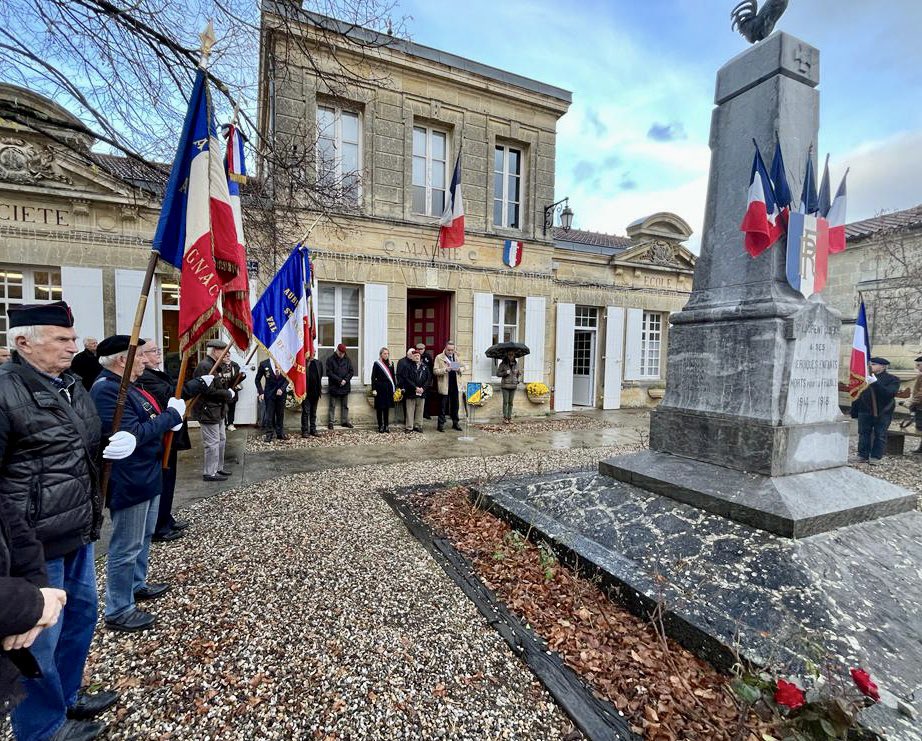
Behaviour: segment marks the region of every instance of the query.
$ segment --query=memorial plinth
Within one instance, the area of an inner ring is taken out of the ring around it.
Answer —
[[[848,456],[848,422],[838,408],[839,355],[841,318],[816,295],[807,301],[786,282],[784,243],[779,242],[755,259],[746,252],[739,226],[746,208],[754,139],[768,158],[779,142],[784,153],[790,191],[800,194],[808,149],[815,150],[818,127],[819,50],[785,33],[776,33],[728,62],[718,73],[710,140],[712,152],[701,254],[696,266],[692,295],[684,309],[670,319],[666,396],[651,416],[650,452],[640,461],[629,456],[603,462],[599,468],[605,474],[784,536],[805,534],[912,509],[914,498],[896,487],[887,488],[858,472],[841,475]],[[688,462],[676,466],[676,456]]]

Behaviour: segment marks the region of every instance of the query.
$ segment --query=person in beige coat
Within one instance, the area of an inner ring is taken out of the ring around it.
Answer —
[[[917,431],[922,432],[922,355],[915,358],[915,366],[919,374],[915,379],[909,404],[909,410],[914,416],[915,427]],[[922,453],[922,441],[919,446],[913,453]]]
[[[459,423],[459,398],[458,394],[461,383],[461,378],[466,368],[460,362],[456,354],[454,343],[450,339],[446,344],[443,352],[435,357],[433,365],[433,372],[437,381],[437,389],[440,400],[437,430],[443,432],[447,415],[451,417],[453,429],[460,430],[462,429]]]

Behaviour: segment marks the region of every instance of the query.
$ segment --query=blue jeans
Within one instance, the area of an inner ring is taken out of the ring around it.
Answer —
[[[115,619],[135,609],[134,592],[146,586],[151,539],[155,530],[159,509],[159,495],[152,499],[127,508],[111,511],[113,527],[107,561],[107,582],[104,614],[107,619]]]
[[[57,623],[41,632],[30,649],[44,675],[40,679],[22,679],[26,696],[10,715],[15,736],[18,741],[38,741],[52,736],[66,719],[66,709],[75,703],[97,619],[98,605],[94,563],[94,547],[91,543],[64,557],[46,561],[49,585],[67,591],[67,602]]]
[[[858,413],[857,417],[858,423],[858,458],[865,460],[870,458],[881,459],[884,455],[888,429],[892,419],[892,412],[882,414],[877,417],[866,413]]]

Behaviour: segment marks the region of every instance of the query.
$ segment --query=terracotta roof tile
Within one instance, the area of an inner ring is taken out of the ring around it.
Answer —
[[[598,232],[574,229],[566,231],[560,227],[554,227],[553,232],[554,243],[558,246],[566,247],[566,243],[609,248],[617,250],[622,250],[632,245],[631,238]]]
[[[170,166],[162,163],[155,163],[151,166],[131,158],[119,155],[93,153],[89,154],[96,164],[113,176],[137,187],[143,188],[157,194],[162,193],[169,177]]]
[[[922,204],[912,208],[854,222],[846,225],[846,241],[854,241],[871,237],[882,232],[893,229],[906,228],[912,229],[922,227]]]

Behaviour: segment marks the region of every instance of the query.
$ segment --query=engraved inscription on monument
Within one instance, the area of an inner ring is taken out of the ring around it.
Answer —
[[[840,320],[822,304],[813,304],[793,317],[793,333],[795,338],[789,367],[787,400],[783,422],[787,424],[802,424],[834,421],[842,417],[838,405],[838,386]]]

